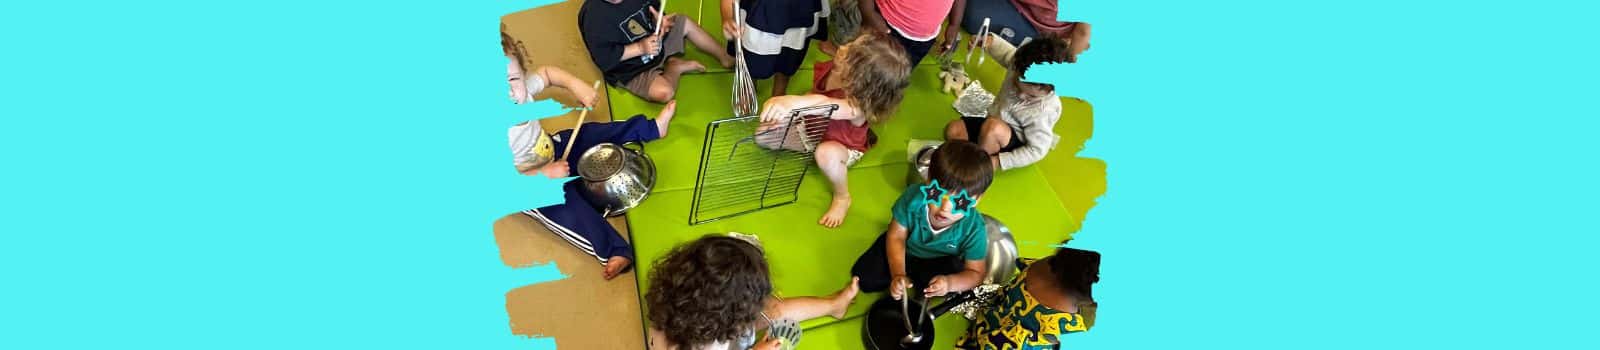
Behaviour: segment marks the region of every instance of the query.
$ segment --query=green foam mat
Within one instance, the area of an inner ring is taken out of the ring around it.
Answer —
[[[678,109],[666,138],[645,144],[645,151],[657,165],[658,181],[650,197],[628,214],[628,223],[638,259],[637,267],[641,296],[649,289],[647,277],[655,261],[674,246],[708,234],[739,232],[758,236],[764,244],[777,293],[785,297],[826,295],[840,289],[849,279],[849,269],[857,257],[886,229],[891,217],[889,208],[904,188],[908,171],[906,142],[912,139],[941,140],[944,125],[958,116],[951,106],[954,97],[941,93],[937,70],[930,59],[913,71],[913,81],[898,112],[886,122],[873,127],[880,141],[849,174],[853,204],[843,226],[830,230],[815,223],[830,203],[829,184],[814,166],[809,169],[795,203],[700,225],[689,225],[689,214],[707,123],[731,117],[731,75],[725,71],[684,75],[677,94]],[[1021,256],[1038,258],[1052,253],[1055,244],[1071,237],[1105,188],[1105,164],[1099,160],[1075,156],[1092,133],[1092,110],[1086,101],[1063,97],[1063,115],[1055,130],[1062,139],[1050,156],[1035,165],[998,173],[993,186],[979,204],[979,210],[998,219],[1012,230]],[[800,348],[861,349],[860,316],[881,293],[863,293],[841,321],[825,318],[801,322],[807,333]],[[653,119],[664,105],[647,102],[619,89],[608,88],[614,119],[621,120],[640,113]],[[967,71],[993,92],[997,90],[1005,71],[991,60],[980,67],[974,58]],[[949,348],[967,322],[953,315],[939,319],[937,348]],[[809,63],[791,81],[789,93],[802,93],[811,89],[811,72]],[[770,80],[757,82],[758,95],[765,101],[771,85]],[[669,10],[687,5],[691,14],[694,2],[669,3]],[[706,19],[716,16],[714,8],[706,8]],[[689,57],[709,62],[709,56],[697,57],[692,52]]]

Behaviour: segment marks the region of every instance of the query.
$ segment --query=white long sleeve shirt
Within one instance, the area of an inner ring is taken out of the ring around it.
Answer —
[[[1030,165],[1043,159],[1058,143],[1060,137],[1053,132],[1053,128],[1060,118],[1062,111],[1060,99],[1054,96],[1047,96],[1043,98],[1028,98],[1018,95],[1017,89],[1009,82],[1016,78],[1016,71],[1011,69],[1015,47],[1003,40],[994,37],[986,52],[1008,69],[1006,79],[990,111],[991,115],[997,115],[1012,128],[1013,134],[1023,145],[1015,150],[999,153],[1000,170],[1007,170]]]

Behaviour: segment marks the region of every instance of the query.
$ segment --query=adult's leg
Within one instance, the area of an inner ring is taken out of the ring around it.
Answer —
[[[1000,153],[1003,148],[1011,143],[1014,136],[1011,127],[1000,118],[996,117],[985,118],[982,125],[980,146],[987,152],[992,155]]]
[[[964,141],[969,140],[966,124],[963,118],[958,118],[947,123],[944,134],[946,141],[955,141],[960,140]]]
[[[851,274],[859,278],[859,285],[862,291],[875,292],[886,290],[890,284],[892,277],[888,267],[886,248],[886,234],[880,234],[873,244],[864,252],[858,258],[852,267]]]
[[[815,158],[819,167],[832,186],[832,200],[828,210],[819,221],[820,225],[831,228],[839,226],[845,218],[852,201],[849,191],[847,174],[850,158],[850,150],[838,142],[830,141],[824,141],[816,147]]]
[[[786,319],[798,321],[803,321],[827,315],[837,319],[842,319],[851,303],[860,290],[858,286],[859,278],[853,278],[849,283],[838,291],[828,296],[816,297],[801,297],[784,299],[768,298],[765,310],[768,317],[774,319]]]

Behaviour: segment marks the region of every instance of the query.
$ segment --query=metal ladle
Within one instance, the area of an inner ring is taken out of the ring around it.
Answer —
[[[920,334],[920,330],[924,322],[928,317],[928,301],[925,297],[921,303],[921,312],[919,315],[917,324],[913,326],[910,320],[909,305],[910,300],[914,291],[914,287],[908,286],[902,299],[901,298],[902,313],[908,333],[901,341],[902,346],[908,346],[922,341],[922,334]]]

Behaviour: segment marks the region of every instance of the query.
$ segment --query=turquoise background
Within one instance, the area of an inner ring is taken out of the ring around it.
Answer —
[[[0,348],[552,348],[551,340],[514,337],[507,326],[503,294],[514,287],[563,277],[554,266],[513,269],[501,265],[489,228],[493,218],[550,201],[557,181],[514,175],[503,137],[511,123],[561,112],[555,108],[507,104],[497,16],[541,3],[528,1],[406,3],[281,1],[268,3],[162,2],[9,2],[1,6],[0,147],[4,178],[0,183]],[[1094,45],[1080,63],[1057,70],[1060,90],[1095,104],[1096,133],[1084,153],[1108,161],[1108,189],[1072,245],[1104,252],[1098,328],[1065,339],[1077,348],[1593,348],[1595,253],[1597,117],[1592,2],[1360,1],[1310,2],[1234,1],[1190,2],[1067,1],[1065,17],[1094,23]]]

